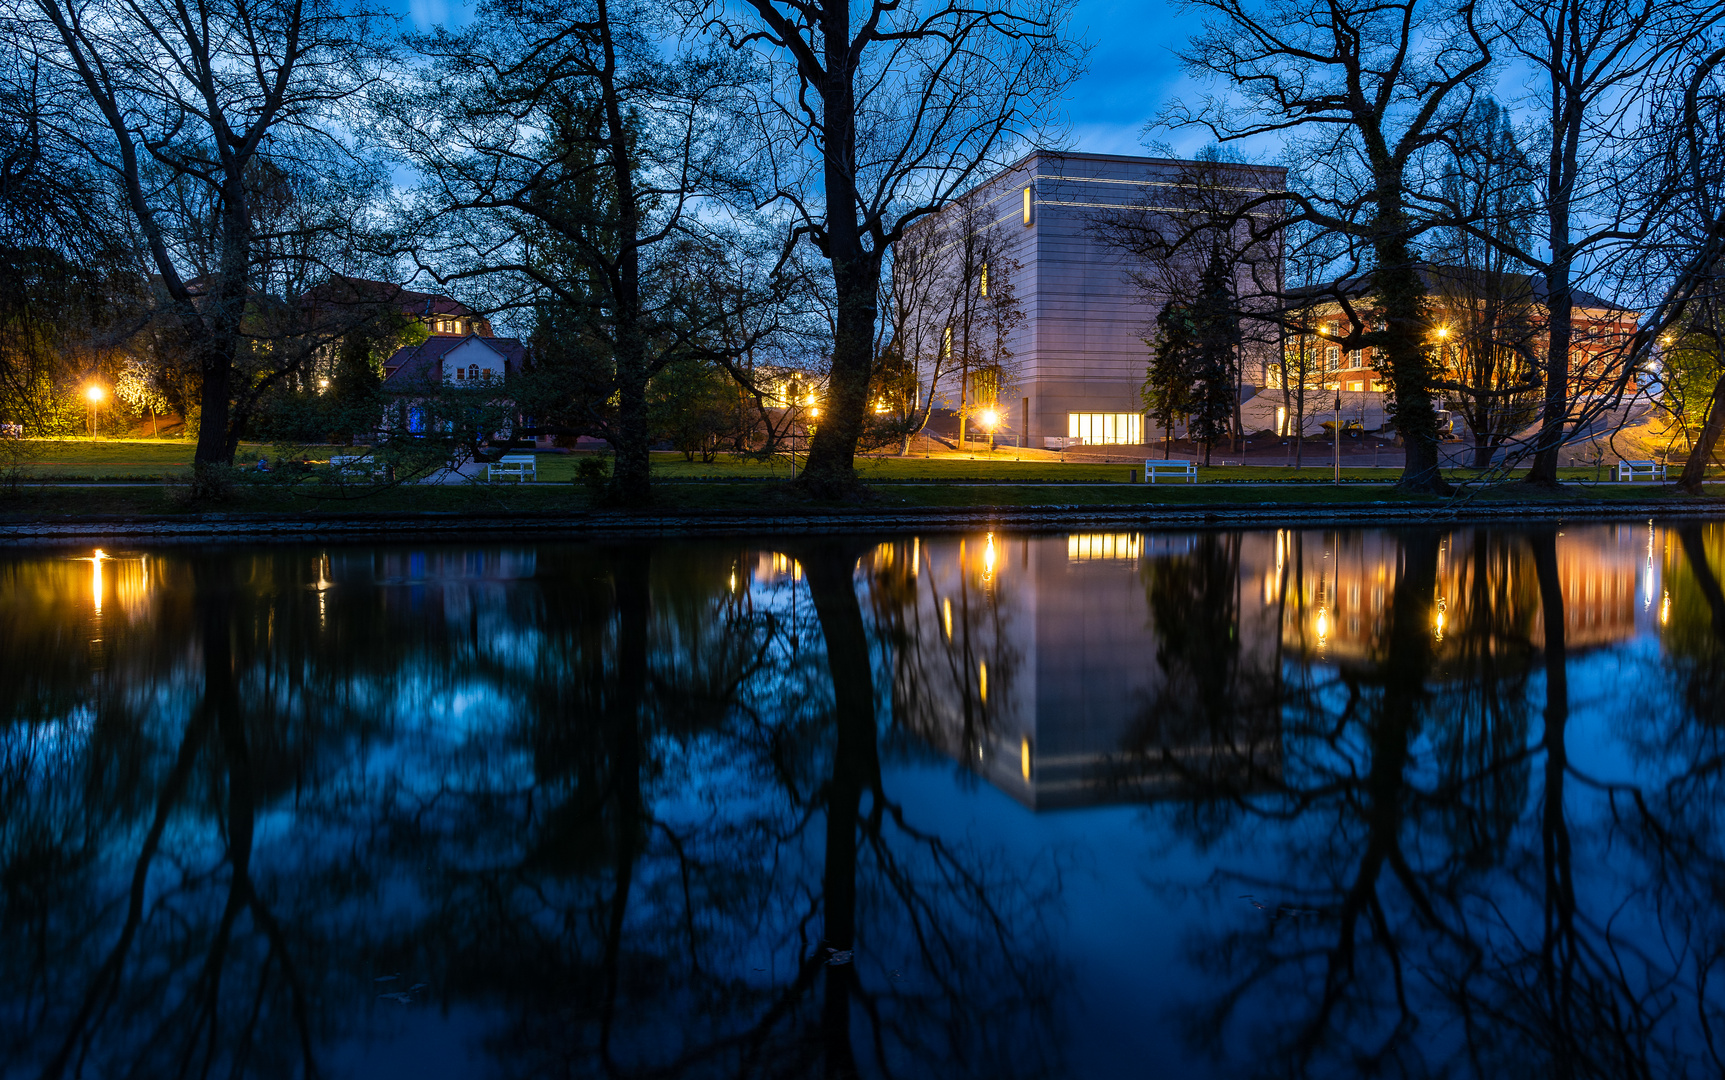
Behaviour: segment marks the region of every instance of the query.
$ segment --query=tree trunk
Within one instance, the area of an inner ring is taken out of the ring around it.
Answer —
[[[1725,428],[1725,375],[1716,382],[1701,431],[1693,446],[1677,484],[1678,488],[1688,494],[1701,495],[1707,467],[1711,461],[1721,433]]]
[[[609,489],[611,501],[625,505],[639,505],[651,500],[649,437],[647,417],[647,380],[643,370],[645,360],[637,355],[625,357],[620,350],[617,362],[619,400],[612,476]]]
[[[854,458],[864,424],[873,359],[874,330],[880,273],[878,259],[863,251],[854,221],[828,222],[831,232],[849,234],[844,240],[831,235],[829,244],[850,249],[848,258],[833,260],[837,306],[834,346],[827,397],[819,423],[810,442],[801,482],[807,492],[822,498],[837,498],[854,492],[857,485]],[[832,206],[853,201],[838,198],[828,168]]]
[[[1423,340],[1423,311],[1424,289],[1412,265],[1412,256],[1395,226],[1400,216],[1386,209],[1374,247],[1378,263],[1372,274],[1386,326],[1381,338],[1395,395],[1393,419],[1405,447],[1405,467],[1398,486],[1404,490],[1425,493],[1448,494],[1453,490],[1441,475],[1438,448],[1437,422],[1431,390],[1433,363]]]
[[[816,497],[833,498],[853,493],[858,486],[853,459],[865,424],[874,355],[874,335],[881,271],[879,253],[866,250],[858,221],[855,59],[851,54],[851,9],[847,0],[829,0],[817,7],[824,47],[824,85],[820,86],[823,134],[823,175],[826,211],[822,248],[833,269],[836,306],[833,351],[824,416],[810,444],[801,483],[805,490]]]
[[[1494,448],[1485,435],[1476,436],[1476,443],[1474,453],[1474,464],[1476,468],[1484,469],[1489,468],[1493,454]]]
[[[1536,437],[1534,461],[1526,479],[1529,484],[1549,488],[1557,487],[1557,469],[1569,407],[1570,350],[1572,337],[1571,229],[1572,185],[1577,174],[1578,151],[1582,122],[1582,105],[1571,96],[1563,102],[1549,151],[1547,184],[1546,241],[1552,258],[1546,268],[1548,345],[1545,388],[1540,430]]]
[[[617,349],[616,364],[619,399],[618,436],[610,488],[613,502],[637,506],[651,500],[647,388],[651,372],[650,350],[641,329],[640,267],[639,244],[641,209],[636,197],[630,139],[615,75],[618,69],[607,0],[599,0],[596,13],[605,63],[600,80],[607,131],[607,157],[616,196],[618,236],[622,244],[617,256],[615,293]]]

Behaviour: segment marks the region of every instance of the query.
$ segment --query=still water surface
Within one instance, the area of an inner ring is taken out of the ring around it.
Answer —
[[[1527,530],[1294,531],[815,539],[772,542],[29,551],[0,556],[0,1067],[4,1077],[903,1077],[1718,1076],[1725,1042],[1725,842],[1718,829],[1725,804],[1725,525],[1646,525]]]

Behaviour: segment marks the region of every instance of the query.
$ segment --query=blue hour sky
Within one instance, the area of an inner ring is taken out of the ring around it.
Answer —
[[[1173,53],[1199,26],[1197,17],[1177,18],[1172,6],[1159,0],[1079,0],[1073,18],[1073,29],[1092,45],[1087,72],[1074,87],[1066,104],[1074,149],[1100,153],[1145,154],[1144,126],[1171,94],[1189,86]],[[1209,141],[1198,132],[1154,132],[1152,139],[1169,142],[1184,153]]]
[[[1147,152],[1142,139],[1144,126],[1170,94],[1185,83],[1173,52],[1199,25],[1196,17],[1176,18],[1173,8],[1162,0],[1078,0],[1070,30],[1093,46],[1085,76],[1073,87],[1063,107],[1073,149],[1100,153],[1139,154]],[[411,22],[421,30],[442,22],[456,27],[466,21],[467,5],[461,0],[405,0]],[[1209,140],[1197,132],[1158,133],[1153,137],[1171,144],[1182,153],[1193,151]]]

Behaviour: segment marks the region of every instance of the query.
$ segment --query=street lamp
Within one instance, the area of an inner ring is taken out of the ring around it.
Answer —
[[[90,434],[92,439],[96,438],[97,424],[97,416],[100,405],[106,397],[106,390],[99,384],[91,383],[84,392],[90,407]]]
[[[989,407],[982,410],[978,416],[979,423],[989,435],[989,447],[991,453],[994,448],[994,442],[995,432],[1000,422],[1000,414],[995,408]]]

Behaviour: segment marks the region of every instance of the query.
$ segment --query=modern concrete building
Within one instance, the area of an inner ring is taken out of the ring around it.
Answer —
[[[1000,434],[1034,447],[1059,438],[1082,439],[1085,444],[1142,443],[1153,435],[1143,418],[1141,392],[1150,356],[1146,342],[1162,303],[1133,280],[1127,259],[1096,235],[1097,224],[1112,214],[1130,210],[1169,211],[1180,200],[1176,189],[1189,185],[1195,163],[1165,159],[1036,150],[983,183],[932,222],[951,222],[967,214],[975,227],[988,230],[1003,267],[1010,261],[1013,287],[1024,317],[1008,336],[1011,369],[993,405],[1001,412]],[[1237,176],[1234,189],[1247,196],[1283,190],[1286,170],[1267,166],[1223,165],[1210,167]],[[943,386],[935,395],[957,408],[953,387]],[[987,290],[987,270],[976,279]],[[1246,382],[1263,382],[1249,371]]]

